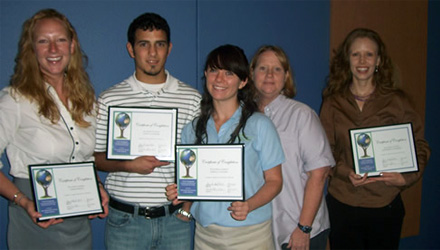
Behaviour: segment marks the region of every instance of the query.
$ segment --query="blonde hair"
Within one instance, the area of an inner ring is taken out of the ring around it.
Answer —
[[[16,64],[14,69],[14,73],[11,78],[10,84],[13,90],[13,93],[17,92],[31,101],[35,101],[39,107],[38,114],[48,119],[53,123],[59,122],[60,116],[59,111],[54,101],[46,90],[44,77],[39,68],[39,66],[33,46],[33,35],[36,24],[39,20],[46,19],[57,19],[61,21],[67,32],[69,40],[74,43],[74,51],[71,56],[69,64],[65,70],[64,89],[70,102],[69,111],[74,121],[81,127],[87,127],[91,124],[84,119],[84,115],[92,115],[95,102],[95,94],[87,73],[84,68],[87,63],[87,56],[82,52],[76,31],[69,21],[64,15],[53,9],[43,9],[24,22],[19,43],[19,47],[17,55],[15,59]]]
[[[280,62],[285,72],[288,72],[288,75],[284,84],[284,85],[283,89],[281,93],[287,97],[292,98],[296,95],[296,85],[294,79],[293,74],[287,55],[281,47],[272,45],[264,45],[258,49],[253,58],[250,64],[250,67],[251,75],[253,75],[256,65],[261,54],[267,51],[273,51],[276,56]]]

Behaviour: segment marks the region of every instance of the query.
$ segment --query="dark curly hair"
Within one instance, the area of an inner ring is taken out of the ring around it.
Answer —
[[[362,28],[357,28],[350,32],[340,46],[334,51],[334,55],[330,62],[330,72],[327,81],[327,85],[323,93],[323,97],[326,97],[336,93],[341,93],[352,83],[352,73],[350,69],[350,47],[357,38],[368,38],[377,44],[378,50],[378,55],[380,59],[380,63],[378,67],[378,72],[374,73],[373,80],[377,90],[380,91],[396,89],[396,83],[393,78],[394,73],[392,60],[388,55],[385,44],[383,42],[378,33],[370,29]]]

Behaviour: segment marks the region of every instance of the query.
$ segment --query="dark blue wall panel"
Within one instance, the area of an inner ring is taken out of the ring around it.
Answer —
[[[240,46],[244,49],[250,60],[258,47],[264,44],[274,44],[283,47],[288,55],[295,72],[298,90],[297,99],[307,103],[318,111],[321,100],[320,95],[328,69],[329,47],[329,13],[330,3],[325,1],[204,1],[200,1],[198,14],[199,36],[199,61],[204,62],[205,57],[209,51],[221,44],[230,43]]]
[[[250,58],[261,44],[276,44],[285,48],[295,69],[299,92],[298,98],[318,110],[321,100],[320,94],[327,71],[329,39],[329,1],[198,1],[194,0],[184,1],[36,1],[0,1],[0,49],[1,53],[0,64],[0,87],[6,86],[13,71],[15,57],[22,23],[41,8],[56,8],[68,17],[77,30],[82,47],[89,58],[89,72],[97,94],[127,77],[134,72],[132,59],[128,55],[125,48],[127,28],[132,19],[144,12],[157,12],[166,18],[170,24],[173,49],[167,63],[167,67],[173,75],[202,91],[203,63],[208,52],[221,44],[229,43],[241,46]],[[4,199],[0,199],[0,249],[6,248],[7,204]],[[104,220],[93,220],[94,249],[103,249]],[[7,165],[2,171],[8,172]],[[105,178],[105,174],[100,173],[101,177]]]

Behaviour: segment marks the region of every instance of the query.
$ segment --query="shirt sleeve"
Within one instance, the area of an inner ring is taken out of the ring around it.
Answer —
[[[184,126],[181,133],[181,143],[184,144],[194,144],[195,140],[195,136],[193,124],[195,125],[195,119]]]
[[[96,129],[96,137],[95,152],[105,152],[106,150],[107,137],[108,117],[108,107],[106,103],[104,101],[102,97],[101,96],[98,100],[98,109]]]
[[[424,138],[424,125],[421,120],[420,116],[419,116],[411,105],[409,100],[405,97],[402,102],[403,110],[405,111],[403,121],[406,122],[411,121],[413,128],[414,139],[416,146],[416,150],[419,170],[418,172],[403,174],[404,179],[406,180],[406,185],[403,187],[406,188],[410,186],[419,180],[423,174],[429,158],[430,156],[431,150],[427,142]]]
[[[297,131],[298,135],[300,155],[304,162],[305,171],[309,171],[320,168],[328,166],[334,166],[335,164],[328,140],[325,132],[318,117],[314,111],[310,109],[303,109],[298,117],[296,117],[298,121],[291,121],[291,124],[295,124],[296,128],[301,128]]]
[[[12,97],[7,89],[3,89],[0,93],[0,156],[4,151],[7,146],[13,139],[17,130],[18,130],[20,122],[20,116],[19,105]],[[4,167],[0,160],[0,168]]]
[[[345,162],[344,157],[340,156],[338,148],[336,144],[336,131],[333,110],[330,100],[324,99],[322,106],[321,105],[320,118],[321,122],[327,136],[328,141],[334,158],[336,162],[336,166],[330,171],[330,176],[339,175],[344,177],[348,177],[351,171],[353,171],[351,167],[347,166]]]
[[[275,127],[270,119],[265,116],[261,115],[260,126],[257,135],[257,147],[258,149],[263,171],[265,171],[277,166],[284,162],[285,158],[283,150],[279,136]],[[254,122],[249,120],[248,122]]]

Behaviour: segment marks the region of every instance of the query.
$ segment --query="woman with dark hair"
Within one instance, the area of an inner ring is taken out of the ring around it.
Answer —
[[[422,175],[430,154],[430,149],[424,138],[424,129],[423,124],[404,92],[398,89],[393,78],[393,64],[387,53],[385,45],[378,34],[370,29],[358,28],[349,33],[342,44],[338,47],[330,65],[330,74],[328,78],[328,84],[323,93],[323,102],[320,116],[328,137],[336,163],[329,176],[327,203],[329,210],[331,228],[330,237],[331,249],[398,249],[402,224],[405,210],[399,193],[420,179]],[[377,177],[368,177],[367,173],[363,175],[356,174],[353,169],[353,157],[350,144],[349,129],[397,124],[408,122],[412,123],[419,167],[420,172],[410,173],[384,172]]]
[[[66,219],[53,219],[43,222],[36,222],[42,215],[35,210],[29,178],[28,165],[35,164],[68,163],[92,161],[95,141],[95,98],[94,91],[84,67],[85,56],[82,52],[75,29],[64,15],[52,9],[45,9],[38,12],[24,23],[19,45],[15,69],[9,86],[0,91],[0,151],[6,149],[11,168],[10,173],[14,178],[13,183],[1,176],[2,182],[0,186],[2,194],[11,199],[9,206],[8,245],[10,249],[91,249],[92,245],[91,227],[88,218],[84,216]],[[106,211],[100,217],[106,217],[108,197],[101,184],[100,187],[103,207]]]
[[[282,185],[281,166],[284,156],[278,135],[270,119],[259,113],[255,101],[255,90],[250,78],[248,62],[244,53],[241,48],[231,45],[224,45],[215,49],[208,55],[204,70],[205,82],[201,115],[182,129],[182,143],[187,144],[245,143],[245,155],[245,201],[225,202],[193,202],[191,212],[196,221],[195,249],[274,249],[271,227],[271,206],[270,201],[280,192]],[[167,197],[176,204],[176,184],[167,187]]]

